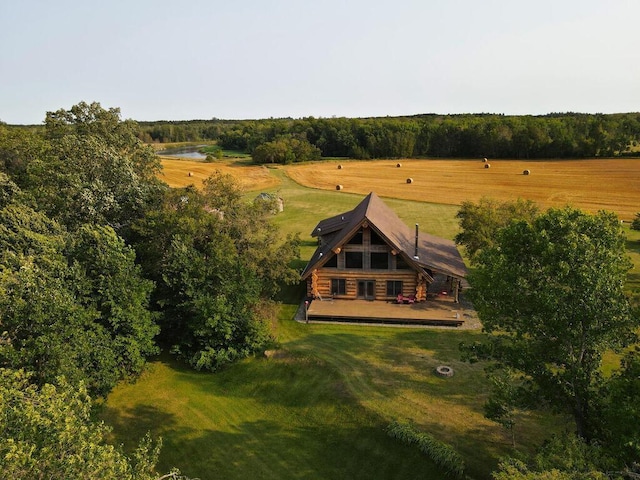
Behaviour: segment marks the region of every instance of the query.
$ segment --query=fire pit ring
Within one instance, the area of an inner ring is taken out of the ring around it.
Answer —
[[[454,375],[454,371],[452,367],[442,365],[437,367],[436,368],[436,374],[441,377],[450,377]]]

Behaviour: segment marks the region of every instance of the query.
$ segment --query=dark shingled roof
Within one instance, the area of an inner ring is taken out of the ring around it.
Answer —
[[[466,267],[453,241],[423,233],[419,233],[418,244],[418,258],[414,258],[415,248],[415,233],[372,191],[363,201],[352,210],[321,221],[312,232],[312,236],[324,236],[330,233],[337,232],[317,249],[302,274],[303,279],[307,277],[313,269],[321,267],[325,259],[329,258],[332,250],[348,241],[357,231],[365,221],[393,248],[402,253],[406,261],[418,269],[439,272],[458,278],[464,278],[467,274]]]

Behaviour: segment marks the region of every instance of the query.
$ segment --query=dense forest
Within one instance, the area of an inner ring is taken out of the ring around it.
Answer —
[[[258,152],[259,163],[269,162],[288,163],[321,157],[349,157],[361,159],[406,157],[481,157],[527,159],[540,158],[575,158],[640,155],[640,113],[607,114],[558,113],[541,116],[510,116],[490,114],[441,115],[431,114],[403,117],[359,118],[321,118],[245,120],[210,120],[141,122],[139,136],[145,142],[183,142],[216,141],[222,148],[250,153]],[[300,143],[307,145],[301,150]]]

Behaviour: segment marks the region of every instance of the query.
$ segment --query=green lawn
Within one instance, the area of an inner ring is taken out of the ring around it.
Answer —
[[[312,230],[320,220],[352,209],[362,200],[363,196],[341,192],[306,188],[299,185],[289,179],[282,168],[274,168],[270,171],[281,180],[281,184],[269,192],[279,194],[284,200],[284,212],[275,216],[274,221],[280,228],[284,234],[300,232],[303,241],[302,258],[306,259],[310,258],[318,242],[310,236]],[[439,236],[452,239],[459,230],[458,222],[455,216],[458,210],[458,206],[436,204],[384,198],[386,204],[392,208],[405,223],[411,226],[418,222],[422,231]],[[246,196],[251,199],[256,194],[252,192]]]
[[[480,333],[472,331],[304,324],[292,320],[303,289],[291,288],[285,292],[275,332],[281,344],[275,357],[249,359],[216,374],[198,373],[178,365],[166,356],[152,362],[137,383],[119,385],[109,396],[102,411],[102,418],[114,427],[114,440],[130,447],[148,431],[165,439],[160,461],[161,471],[176,466],[188,475],[203,479],[303,479],[446,478],[434,465],[415,450],[388,437],[384,430],[391,420],[412,420],[419,428],[450,444],[465,457],[470,478],[486,479],[500,456],[511,452],[509,435],[483,417],[482,408],[488,389],[482,366],[460,362],[459,343],[473,341]],[[302,232],[304,260],[310,257],[316,242],[308,235],[319,220],[353,208],[361,200],[361,196],[303,188],[288,180],[283,169],[271,169],[283,182],[275,191],[285,199],[285,211],[273,218],[285,233]],[[422,230],[451,239],[457,231],[456,207],[384,199],[407,224],[420,223]],[[556,417],[532,414],[519,418],[516,424],[517,444],[531,448],[549,434],[572,425]],[[636,266],[629,280],[640,284],[640,234],[630,232],[630,247]],[[455,375],[447,380],[436,376],[433,369],[442,363],[454,367]]]
[[[116,441],[130,446],[147,431],[165,440],[160,462],[162,470],[175,466],[186,474],[204,479],[285,478],[325,479],[416,478],[447,478],[423,456],[387,436],[384,430],[392,419],[413,420],[419,428],[449,443],[465,456],[472,478],[487,478],[499,455],[509,452],[508,435],[482,417],[482,406],[487,388],[482,368],[459,362],[458,343],[475,339],[478,333],[466,331],[300,324],[292,320],[296,306],[284,305],[277,331],[282,344],[276,357],[249,359],[216,374],[194,372],[165,358],[152,362],[147,372],[134,384],[122,384],[109,395],[101,417],[114,427]],[[537,426],[538,418],[523,418],[518,427],[518,441],[540,441],[545,427]],[[442,379],[433,374],[435,366],[447,363],[457,372],[452,378]]]
[[[165,439],[159,466],[162,472],[176,466],[185,474],[203,479],[243,479],[412,478],[418,470],[433,478],[441,478],[436,469],[423,457],[386,436],[381,419],[356,403],[341,383],[340,377],[334,370],[317,359],[290,357],[286,359],[245,361],[215,375],[193,372],[168,361],[153,361],[148,372],[134,385],[122,385],[111,394],[102,418],[114,426],[119,441],[129,442],[148,431]]]

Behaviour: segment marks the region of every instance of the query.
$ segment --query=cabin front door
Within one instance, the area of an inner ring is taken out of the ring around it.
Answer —
[[[375,280],[358,280],[357,298],[361,299],[370,300],[375,300]]]

